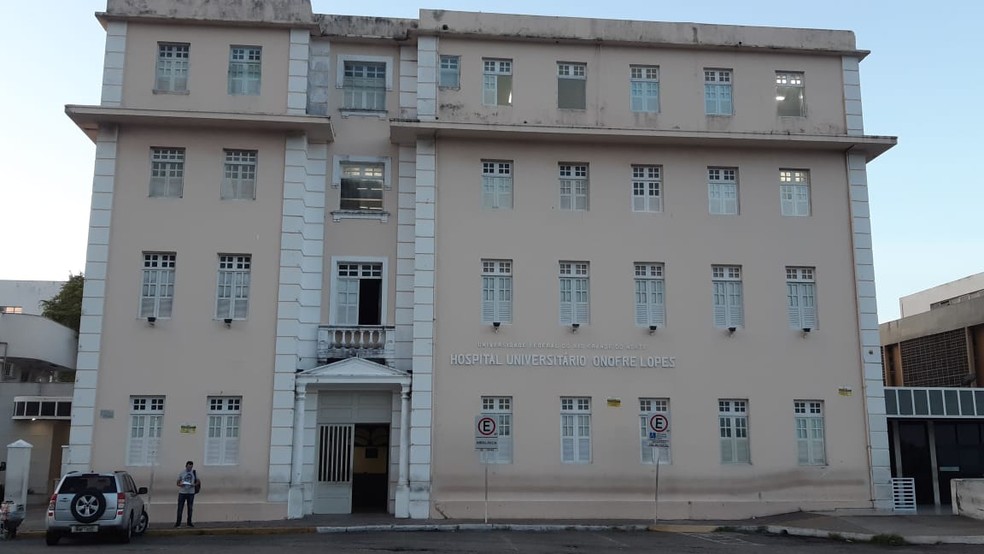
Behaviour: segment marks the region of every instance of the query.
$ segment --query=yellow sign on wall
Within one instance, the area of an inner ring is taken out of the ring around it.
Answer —
[[[181,425],[180,430],[181,434],[195,434],[196,432],[197,426],[195,425],[189,425],[185,424],[187,425]]]

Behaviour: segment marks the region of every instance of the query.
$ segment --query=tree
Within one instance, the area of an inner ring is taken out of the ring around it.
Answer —
[[[58,294],[49,300],[41,301],[43,316],[57,322],[78,332],[80,327],[81,309],[83,296],[84,278],[82,273],[75,275],[70,274],[68,281],[63,285]]]

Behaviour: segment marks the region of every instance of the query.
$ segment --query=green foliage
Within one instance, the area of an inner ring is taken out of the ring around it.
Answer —
[[[64,284],[58,294],[49,300],[41,301],[43,316],[57,322],[78,332],[80,324],[82,300],[83,296],[84,278],[81,273],[77,275],[70,274],[68,281]]]

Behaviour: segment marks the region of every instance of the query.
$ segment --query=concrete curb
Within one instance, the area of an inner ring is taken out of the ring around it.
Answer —
[[[503,530],[521,532],[589,531],[647,531],[648,525],[614,525],[550,524],[425,524],[418,525],[404,524],[402,525],[372,525],[339,527],[335,526],[324,526],[315,528],[317,533],[350,533],[373,532],[446,532],[469,531],[499,531]]]

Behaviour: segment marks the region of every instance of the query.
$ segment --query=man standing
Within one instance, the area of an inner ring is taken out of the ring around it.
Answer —
[[[187,461],[185,470],[178,475],[177,484],[179,491],[178,498],[176,522],[174,527],[180,527],[184,506],[186,502],[188,510],[187,515],[187,525],[193,528],[192,517],[193,507],[196,489],[200,482],[194,469],[192,461]]]

